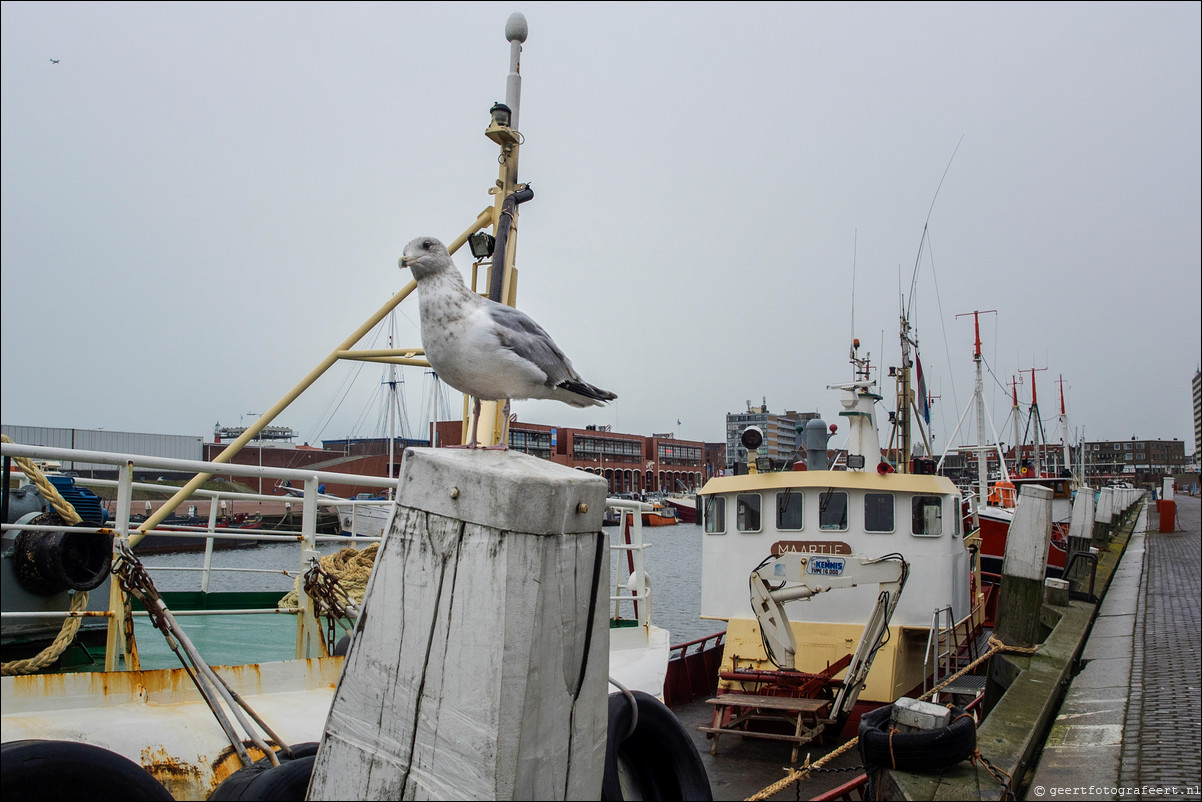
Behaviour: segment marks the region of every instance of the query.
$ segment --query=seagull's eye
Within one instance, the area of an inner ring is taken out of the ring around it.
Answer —
[[[427,240],[423,242],[422,246],[424,250],[429,250],[432,246],[432,242],[429,240]]]

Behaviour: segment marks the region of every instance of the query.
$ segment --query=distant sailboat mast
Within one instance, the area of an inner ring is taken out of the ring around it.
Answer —
[[[1002,474],[1004,479],[1008,480],[1004,457],[997,441],[997,437],[983,397],[983,360],[979,324],[979,314],[996,312],[996,310],[979,310],[955,316],[962,317],[971,314],[974,318],[974,330],[975,334],[973,358],[975,366],[975,378],[973,398],[965,408],[955,429],[948,442],[954,441],[969,411],[975,408],[977,421],[977,443],[963,450],[976,452],[978,467],[976,502],[973,506],[973,526],[979,527],[979,508],[987,502],[988,496],[987,445],[985,427],[987,416],[991,430],[994,434],[994,447],[997,451]],[[937,472],[941,470],[946,456],[946,451],[937,468]]]

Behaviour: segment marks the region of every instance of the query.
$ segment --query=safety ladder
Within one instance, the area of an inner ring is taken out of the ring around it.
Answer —
[[[971,634],[971,618],[964,621],[963,640],[949,604],[934,611],[924,658],[924,692],[939,685],[970,662],[976,658],[976,644]],[[931,701],[938,704],[942,695],[954,697],[968,696],[975,697],[983,687],[983,677],[964,675],[940,691],[932,694]]]

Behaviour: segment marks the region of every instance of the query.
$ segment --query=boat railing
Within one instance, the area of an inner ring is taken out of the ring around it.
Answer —
[[[2,531],[84,532],[111,535],[114,539],[114,558],[125,544],[137,555],[137,543],[147,534],[169,537],[205,537],[205,556],[202,568],[156,566],[155,572],[170,570],[201,572],[201,592],[208,592],[210,576],[216,572],[258,572],[294,577],[305,573],[319,556],[318,543],[353,541],[346,535],[318,535],[317,530],[318,506],[327,504],[317,490],[321,483],[354,484],[367,487],[396,488],[396,479],[333,472],[215,462],[6,443],[0,444],[0,453],[7,458],[24,457],[34,461],[71,461],[115,466],[118,480],[76,479],[80,484],[107,485],[117,489],[112,521],[64,526],[2,523]],[[224,500],[288,502],[288,496],[203,489],[195,490],[191,496],[210,501],[208,526],[162,525],[143,531],[133,519],[134,489],[164,491],[164,485],[133,481],[136,470],[147,470],[271,479],[277,483],[294,482],[303,486],[299,532],[284,533],[262,528],[217,527],[218,512]],[[229,539],[297,543],[300,553],[294,568],[221,568],[211,565],[214,542]],[[108,617],[111,640],[121,640],[118,634],[126,608],[101,611],[0,612],[4,620],[24,618],[83,617]],[[309,620],[314,606],[301,587],[297,607],[231,611],[197,611],[201,614],[303,614]],[[297,657],[316,657],[313,644],[320,642],[320,628],[315,619],[304,622],[314,637],[298,638]],[[110,655],[106,654],[106,670],[112,670],[117,666]],[[380,539],[359,537],[354,542],[375,541]],[[120,594],[111,594],[121,604],[127,604]]]
[[[615,561],[611,569],[615,577],[613,584],[614,592],[610,597],[613,607],[612,621],[633,620],[642,628],[650,624],[653,595],[650,579],[645,571],[644,550],[650,546],[643,539],[642,513],[653,509],[653,505],[638,501],[611,497],[606,499],[606,507],[618,510],[621,516],[621,524],[617,529],[619,534],[616,542],[611,542],[610,549]],[[621,614],[623,604],[631,604],[634,619],[623,619]],[[625,553],[627,574],[617,563]]]

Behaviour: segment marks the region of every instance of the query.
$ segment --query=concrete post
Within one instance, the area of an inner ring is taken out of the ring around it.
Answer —
[[[1094,521],[1092,540],[1093,545],[1103,550],[1108,543],[1110,535],[1114,503],[1113,497],[1114,489],[1109,487],[1105,487],[1100,490]]]
[[[515,452],[410,448],[404,457],[396,520],[379,553],[317,756],[308,799],[427,800],[597,799],[601,792],[607,725],[609,543],[600,533],[606,486],[604,479]]]
[[[1051,530],[1052,489],[1039,485],[1024,485],[1020,493],[1013,520],[1008,531],[996,619],[995,635],[1007,645],[1027,647],[1035,645],[1039,639],[1039,614],[1043,599],[1043,581],[1045,577]]]
[[[1073,554],[1079,552],[1089,553],[1091,545],[1094,519],[1096,514],[1096,502],[1093,489],[1082,485],[1077,491],[1074,501],[1068,536],[1068,559],[1071,560]],[[1073,575],[1064,577],[1074,582],[1083,577],[1088,577],[1089,566],[1087,562],[1079,561]]]
[[[1172,501],[1174,500],[1175,488],[1176,483],[1174,477],[1164,477],[1162,481],[1162,491],[1161,498],[1165,500]]]

